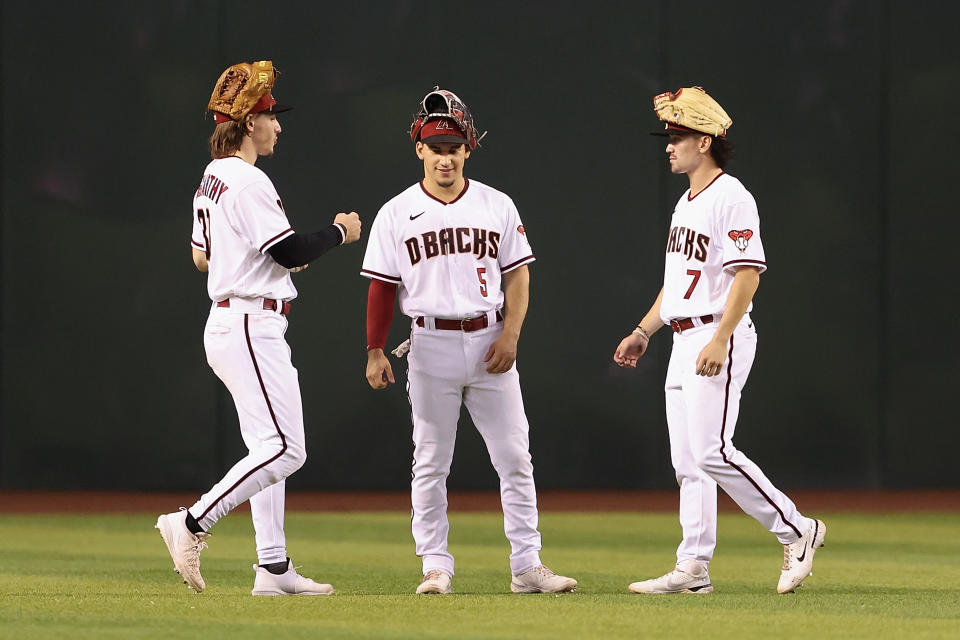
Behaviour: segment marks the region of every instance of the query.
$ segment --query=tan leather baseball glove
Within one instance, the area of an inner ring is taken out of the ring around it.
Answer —
[[[241,63],[233,65],[226,69],[215,84],[207,109],[219,113],[236,121],[241,120],[261,98],[273,88],[278,71],[274,68],[271,61],[260,61],[252,63]]]
[[[714,136],[724,136],[733,122],[723,108],[699,86],[680,88],[676,93],[668,92],[657,95],[653,98],[654,110],[661,121],[678,125]]]

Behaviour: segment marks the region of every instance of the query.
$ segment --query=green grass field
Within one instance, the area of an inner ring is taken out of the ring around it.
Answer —
[[[794,595],[775,594],[783,548],[754,521],[743,515],[720,515],[720,544],[710,570],[716,592],[708,595],[640,596],[627,593],[626,584],[669,571],[680,531],[674,513],[542,513],[543,560],[557,571],[580,579],[578,593],[558,595],[517,595],[509,593],[508,549],[499,514],[460,513],[451,515],[451,550],[458,558],[453,596],[415,596],[420,577],[406,513],[294,513],[287,518],[289,552],[304,574],[334,584],[338,592],[331,597],[255,598],[250,595],[255,557],[250,516],[238,513],[220,521],[201,560],[208,591],[196,595],[179,581],[154,524],[155,514],[118,516],[86,515],[0,516],[0,638],[258,638],[622,638],[690,636],[700,638],[960,638],[960,549],[951,542],[960,525],[960,514],[819,514],[828,524],[826,547],[817,554],[814,576]]]

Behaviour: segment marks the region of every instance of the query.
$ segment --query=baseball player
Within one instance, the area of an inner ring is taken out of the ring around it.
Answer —
[[[437,88],[426,95],[409,131],[425,177],[383,205],[373,224],[361,273],[370,279],[367,315],[368,357],[366,377],[373,389],[383,389],[396,378],[383,351],[397,296],[401,311],[412,319],[410,340],[393,353],[401,356],[409,345],[407,390],[412,408],[414,455],[412,474],[412,529],[418,556],[422,557],[423,579],[417,594],[450,594],[455,560],[448,550],[448,532],[446,480],[451,466],[461,405],[465,403],[484,441],[499,477],[506,536],[510,542],[511,592],[525,593],[574,591],[578,581],[552,573],[540,560],[541,539],[526,419],[515,361],[519,336],[528,305],[529,265],[535,259],[515,205],[507,195],[463,176],[464,165],[480,141],[469,109],[454,93]]]
[[[336,214],[333,225],[313,234],[297,234],[291,227],[272,181],[255,164],[259,156],[271,156],[282,129],[276,115],[291,108],[278,105],[271,92],[277,73],[269,61],[233,65],[220,76],[208,105],[217,124],[209,143],[213,160],[207,165],[193,200],[192,254],[198,270],[208,273],[207,285],[212,304],[203,337],[208,363],[232,394],[238,413],[242,439],[250,452],[190,508],[158,517],[157,526],[180,575],[198,593],[205,588],[199,557],[214,523],[249,498],[255,532],[258,558],[252,595],[266,596],[331,594],[334,588],[299,575],[286,553],[284,526],[285,479],[303,465],[306,457],[302,410],[297,371],[292,364],[290,349],[284,338],[292,301],[298,295],[290,276],[333,247],[358,240],[362,228],[356,212]]]
[[[672,173],[686,175],[690,185],[675,207],[667,241],[663,289],[635,330],[621,341],[613,356],[619,366],[635,367],[654,333],[666,324],[673,329],[673,348],[665,382],[666,408],[672,461],[680,488],[680,522],[683,530],[675,569],[661,577],[628,585],[634,593],[710,593],[713,589],[707,569],[716,545],[717,510],[716,491],[718,483],[744,511],[755,518],[784,544],[784,560],[777,592],[793,592],[810,573],[816,549],[824,545],[825,523],[803,516],[794,505],[732,441],[739,411],[739,400],[755,357],[757,334],[749,314],[760,276],[766,269],[755,200],[738,179],[724,172],[732,150],[725,136],[733,120],[701,87],[689,87],[654,97],[654,110],[666,129],[655,134],[669,137],[666,148]]]

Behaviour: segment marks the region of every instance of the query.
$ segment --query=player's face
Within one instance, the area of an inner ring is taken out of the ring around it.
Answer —
[[[255,147],[258,156],[269,156],[273,154],[275,146],[278,140],[278,136],[282,129],[276,115],[271,113],[262,113],[255,115],[250,124],[252,128],[248,129]]]
[[[425,144],[419,141],[416,145],[417,156],[424,162],[425,177],[431,180],[441,187],[446,188],[452,187],[462,179],[464,162],[471,155],[465,144],[447,143]]]
[[[686,174],[696,169],[704,158],[704,154],[709,151],[709,147],[704,148],[709,138],[708,136],[686,135],[671,135],[665,150],[668,156],[672,173],[679,174]]]

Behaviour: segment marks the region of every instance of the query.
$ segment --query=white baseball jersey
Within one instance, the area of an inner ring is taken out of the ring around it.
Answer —
[[[460,196],[448,204],[429,195],[421,183],[413,185],[385,204],[378,213],[372,227],[361,272],[364,276],[399,285],[398,298],[401,311],[408,317],[471,318],[503,307],[504,294],[501,289],[501,275],[535,260],[514,202],[505,194],[474,180],[467,180]]]
[[[678,562],[693,560],[706,567],[713,557],[717,536],[717,488],[718,484],[740,507],[778,537],[779,542],[787,545],[797,540],[812,522],[798,511],[794,503],[767,478],[763,471],[733,444],[742,393],[753,363],[757,344],[756,328],[747,314],[741,318],[728,341],[725,362],[718,376],[699,376],[695,363],[716,334],[718,318],[729,296],[737,266],[754,266],[763,271],[766,267],[755,200],[738,179],[723,173],[692,199],[688,189],[676,205],[667,242],[663,294],[660,312],[662,320],[715,315],[714,322],[673,333],[673,347],[665,384],[666,410],[671,447],[671,457],[680,489],[680,515],[683,537],[677,551]]]
[[[382,206],[372,226],[361,275],[398,285],[399,306],[406,316],[454,319],[472,318],[486,313],[491,325],[472,332],[436,329],[428,324],[412,326],[407,388],[413,424],[414,457],[411,486],[412,514],[411,527],[424,573],[437,568],[453,576],[455,559],[448,549],[449,524],[446,512],[446,478],[452,463],[461,405],[465,405],[487,445],[490,458],[500,478],[505,533],[511,545],[510,564],[514,576],[540,565],[539,551],[541,547],[533,470],[529,449],[529,433],[516,366],[502,374],[487,373],[484,358],[503,330],[503,322],[492,322],[493,311],[502,307],[501,275],[535,260],[515,205],[507,195],[476,181],[466,181],[460,196],[446,205],[426,192],[421,182],[412,186]]]
[[[209,264],[208,291],[211,300],[218,301],[233,297],[291,300],[298,295],[288,271],[266,253],[269,248],[294,232],[284,212],[281,201],[272,182],[264,172],[238,157],[215,159],[207,166],[193,201],[193,219],[192,246],[205,252]]]
[[[290,300],[297,296],[288,271],[265,252],[279,241],[293,233],[274,186],[263,171],[237,157],[213,160],[206,168],[193,200],[192,248],[204,251],[208,260],[208,294],[215,303],[233,297],[230,306],[212,305],[204,333],[204,344],[208,363],[230,392],[238,411],[240,431],[249,453],[229,469],[226,474],[190,507],[189,512],[206,531],[234,508],[249,500],[256,537],[258,562],[263,565],[287,560],[284,526],[285,480],[305,462],[305,439],[301,399],[297,370],[293,367],[290,348],[284,337],[288,322],[281,309],[265,309],[259,298]]]
[[[661,318],[666,324],[672,319],[721,314],[729,294],[737,266],[756,266],[762,272],[767,269],[760,235],[759,218],[755,200],[738,179],[723,172],[706,188],[691,199],[689,188],[681,197],[675,208],[667,241],[664,274],[664,288],[660,311]]]

